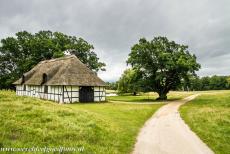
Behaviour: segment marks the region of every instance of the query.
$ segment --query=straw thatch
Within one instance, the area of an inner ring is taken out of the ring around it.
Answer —
[[[70,55],[65,57],[49,60],[42,61],[36,65],[33,69],[23,75],[23,77],[16,81],[14,84],[37,85],[66,85],[87,86],[106,86],[105,82],[104,82],[92,71],[75,56],[74,55]],[[47,80],[44,84],[44,75],[47,76]],[[24,82],[23,80],[24,77]]]

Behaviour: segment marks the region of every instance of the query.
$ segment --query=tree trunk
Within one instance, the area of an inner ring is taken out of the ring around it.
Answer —
[[[167,93],[166,93],[160,92],[162,93],[158,93],[159,97],[158,96],[157,100],[167,100]]]
[[[135,92],[133,92],[133,96],[136,96],[137,93]]]

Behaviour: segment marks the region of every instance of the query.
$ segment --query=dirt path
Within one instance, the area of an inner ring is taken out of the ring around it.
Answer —
[[[192,95],[182,100],[173,102],[166,105],[162,107],[155,113],[153,117],[149,119],[141,130],[137,139],[133,153],[134,154],[213,154],[214,152],[209,149],[206,144],[205,144],[198,138],[196,134],[191,131],[190,129],[184,122],[181,118],[178,112],[178,108],[183,104],[195,98],[198,95]]]

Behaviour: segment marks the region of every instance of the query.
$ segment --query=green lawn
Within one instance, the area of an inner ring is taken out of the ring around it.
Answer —
[[[144,123],[162,104],[147,105],[129,104],[103,103],[74,104],[62,105],[53,102],[36,99],[28,97],[23,97],[15,96],[15,92],[5,91],[0,91],[0,147],[57,147],[61,146],[66,147],[84,147],[84,153],[125,153],[123,154],[130,153],[135,143],[135,139],[140,129]]]
[[[230,91],[211,91],[204,94],[203,94],[194,100],[184,105],[180,108],[180,112],[182,117],[189,126],[215,153],[220,154],[226,154],[230,152]]]
[[[106,93],[117,93],[117,91],[115,90],[110,90],[106,89]]]
[[[135,96],[130,95],[132,94],[127,95],[117,96],[110,96],[106,98],[110,101],[117,101],[134,102],[156,102],[156,97],[157,99],[158,95],[159,94],[152,92],[148,93],[142,93],[141,95]],[[188,96],[193,94],[195,92],[183,92],[173,91],[168,94],[168,101],[176,100],[181,99]]]

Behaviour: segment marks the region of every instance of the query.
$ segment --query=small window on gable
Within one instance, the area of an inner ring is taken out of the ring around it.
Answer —
[[[45,73],[43,73],[42,80],[42,84],[43,84],[47,82],[47,74]]]
[[[25,82],[25,77],[26,76],[22,75],[22,79],[21,84],[24,84]]]
[[[44,93],[48,93],[48,86],[46,85],[44,85]]]

